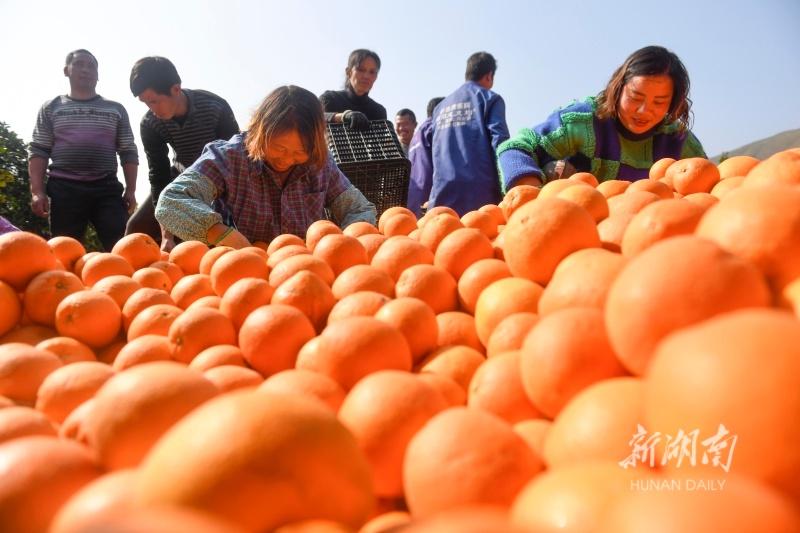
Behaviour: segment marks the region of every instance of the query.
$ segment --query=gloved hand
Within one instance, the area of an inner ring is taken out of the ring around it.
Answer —
[[[370,127],[370,122],[365,114],[357,111],[347,110],[342,114],[342,121],[346,128],[362,131],[368,130]]]

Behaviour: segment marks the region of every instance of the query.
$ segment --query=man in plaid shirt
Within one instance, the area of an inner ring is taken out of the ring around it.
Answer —
[[[255,241],[269,242],[279,234],[288,233],[304,236],[307,229],[314,221],[324,218],[324,208],[328,208],[339,225],[343,227],[357,221],[376,222],[376,208],[349,181],[337,167],[328,153],[324,133],[324,120],[321,106],[315,96],[307,90],[292,85],[276,89],[266,98],[254,115],[246,133],[233,136],[229,141],[215,141],[206,146],[200,158],[166,188],[158,201],[156,217],[163,226],[183,240],[199,240],[213,245],[246,246]],[[231,212],[236,227],[227,227],[220,216],[210,205],[220,198]]]

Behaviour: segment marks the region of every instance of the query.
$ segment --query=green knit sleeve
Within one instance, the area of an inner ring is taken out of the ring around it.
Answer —
[[[688,132],[687,137],[683,145],[681,153],[681,158],[699,157],[708,158],[700,142],[692,132]]]

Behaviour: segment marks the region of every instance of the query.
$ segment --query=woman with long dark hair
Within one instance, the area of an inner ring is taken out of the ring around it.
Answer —
[[[377,78],[381,65],[380,57],[373,51],[365,49],[357,49],[350,54],[345,72],[345,82],[343,90],[324,92],[319,98],[325,112],[326,121],[332,123],[343,123],[348,127],[355,129],[368,129],[370,120],[387,120],[387,113],[384,107],[368,96]]]

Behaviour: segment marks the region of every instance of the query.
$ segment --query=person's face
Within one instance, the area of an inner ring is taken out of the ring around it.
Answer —
[[[378,76],[378,67],[376,61],[370,57],[365,57],[358,66],[351,68],[347,74],[350,84],[357,95],[361,96],[368,93],[371,89]]]
[[[181,90],[179,85],[177,83],[171,87],[169,95],[160,94],[149,88],[144,90],[137,98],[145,104],[156,117],[162,120],[169,120],[175,117],[179,109]]]
[[[284,172],[295,166],[306,163],[309,159],[309,155],[306,150],[299,134],[296,130],[291,130],[273,136],[268,143],[266,151],[266,163],[274,170],[280,172]]]
[[[406,145],[410,144],[416,125],[416,123],[407,115],[397,115],[395,118],[395,129],[401,143]]]
[[[660,124],[668,112],[673,93],[673,81],[668,75],[655,75],[653,76],[637,76],[628,81],[623,88],[618,107],[618,117],[623,126],[633,133],[640,134],[648,131]]]
[[[69,78],[71,86],[76,88],[93,90],[96,86],[98,79],[98,67],[94,58],[90,55],[83,52],[74,54],[71,62],[64,67],[64,75]]]

